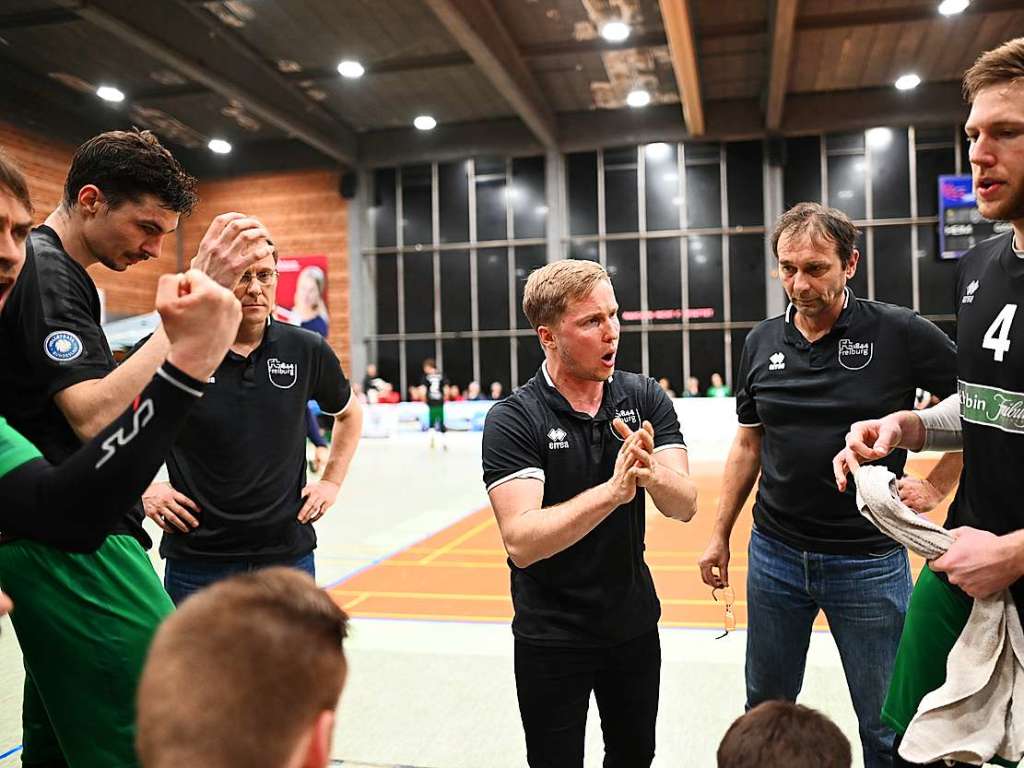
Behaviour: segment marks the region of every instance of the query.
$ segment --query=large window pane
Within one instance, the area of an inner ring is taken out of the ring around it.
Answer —
[[[472,339],[447,339],[442,341],[443,363],[443,371],[451,384],[458,386],[464,395],[468,383],[473,379]]]
[[[730,237],[730,280],[731,320],[736,321],[759,321],[765,318],[766,312],[764,238],[760,235],[744,235]]]
[[[523,313],[522,308],[523,295],[527,279],[534,270],[545,265],[546,261],[546,250],[544,246],[529,246],[525,247],[516,247],[515,252],[516,304],[517,328],[531,328],[530,324]]]
[[[611,279],[621,312],[637,312],[641,309],[639,259],[639,242],[635,241],[608,241],[607,246],[607,269]],[[639,318],[631,322],[638,324]]]
[[[955,278],[958,264],[958,260],[941,260],[936,257],[938,236],[937,224],[918,226],[920,312],[925,315],[942,315],[954,313],[954,292]]]
[[[686,193],[685,198],[687,214],[687,227],[692,228],[708,228],[721,226],[721,187],[720,168],[718,164],[686,166]]]
[[[678,156],[676,144],[660,142],[646,145],[644,149],[645,173],[646,225],[648,230],[680,229],[680,187],[678,173]]]
[[[633,232],[638,231],[637,151],[635,147],[609,149],[604,151],[605,185],[605,213],[606,231],[610,233]]]
[[[875,299],[908,307],[913,306],[913,294],[911,264],[911,228],[907,226],[890,226],[874,228],[874,265]]]
[[[863,131],[854,131],[856,132],[829,134],[826,137],[826,148],[828,152],[837,151],[851,150],[862,151],[865,147],[865,139]]]
[[[729,226],[747,226],[762,225],[764,216],[763,200],[762,145],[759,140],[726,144],[726,150]]]
[[[680,322],[682,305],[681,292],[681,273],[680,242],[677,238],[647,240],[648,277],[647,281],[648,299],[648,307],[654,313],[652,323]]]
[[[731,337],[731,346],[732,374],[733,380],[731,384],[734,396],[739,385],[738,377],[740,369],[740,363],[743,345],[750,329],[743,329],[734,329],[730,331]]]
[[[398,305],[397,254],[380,254],[372,257],[375,261],[375,282],[377,333],[384,334],[399,332],[398,317]]]
[[[720,330],[689,331],[690,365],[691,375],[698,379],[701,393],[705,393],[710,383],[711,374],[717,372],[725,378],[724,332]]]
[[[505,395],[511,392],[510,381],[511,359],[510,338],[484,338],[479,340],[480,356],[481,383],[485,391],[489,391],[490,383],[497,381],[501,382]],[[486,386],[482,382],[487,382]]]
[[[431,252],[404,253],[403,279],[405,314],[405,330],[409,333],[434,332],[434,304],[433,257]]]
[[[722,255],[721,236],[690,236],[688,242],[688,286],[689,306],[691,310],[708,310],[707,316],[693,318],[693,322],[723,322],[724,316]]]
[[[472,329],[470,262],[469,251],[444,251],[440,253],[441,277],[441,309],[442,331],[463,331]]]
[[[619,370],[637,373],[642,373],[642,355],[641,351],[642,339],[642,333],[637,329],[636,331],[621,333],[617,350],[615,367]]]
[[[442,243],[469,242],[468,160],[439,164],[439,197],[440,211],[439,215],[440,239]]]
[[[432,244],[431,165],[419,165],[402,168],[403,236],[405,245],[424,244]]]
[[[569,243],[568,258],[595,261],[599,261],[599,244],[595,241],[591,241],[579,242],[573,241]]]
[[[667,331],[665,332],[652,332],[648,333],[649,362],[650,366],[649,375],[657,379],[664,377],[669,379],[671,388],[680,396],[684,388],[682,356],[682,334],[678,331]]]
[[[540,157],[518,158],[513,161],[512,167],[514,192],[512,196],[514,221],[514,233],[516,238],[544,238],[548,213],[547,209],[545,187],[545,157]]]
[[[518,336],[517,345],[517,363],[519,380],[517,386],[524,384],[536,375],[544,359],[544,355],[537,336]]]
[[[479,327],[483,330],[509,329],[508,284],[508,257],[506,248],[492,248],[490,249],[481,249],[478,254]]]
[[[392,169],[381,169],[374,172],[374,204],[371,210],[374,226],[376,246],[380,248],[394,246],[396,242],[396,171]]]
[[[783,184],[784,206],[787,209],[800,202],[821,202],[821,178],[820,139],[816,136],[786,139],[785,163],[783,172],[784,178]]]
[[[478,181],[476,189],[477,223],[477,241],[502,240],[507,239],[507,216],[506,207],[508,195],[505,179],[501,177],[484,181]]]
[[[868,295],[866,244],[866,238],[865,231],[861,230],[857,240],[856,247],[860,254],[859,264],[854,277],[847,283],[856,296],[867,299]]]
[[[570,234],[596,234],[598,230],[597,203],[597,158],[595,152],[566,154],[566,167],[569,202],[569,222]]]
[[[376,362],[379,377],[392,384],[395,390],[400,390],[400,343],[396,341],[376,341],[377,352],[375,360],[371,358],[368,362]],[[403,400],[407,398],[407,393],[399,392]]]
[[[864,219],[866,215],[865,184],[865,161],[863,155],[842,155],[828,157],[828,185],[830,206],[843,210],[851,219]]]
[[[422,365],[424,360],[436,358],[436,349],[434,340],[415,340],[405,342],[406,356],[407,391],[403,395],[403,399],[409,399],[408,387],[419,386],[424,375]]]
[[[943,175],[950,175],[955,173],[955,148],[951,146],[947,148],[926,149],[917,151],[917,179],[918,216],[935,216],[938,212],[938,176]]]
[[[901,218],[910,216],[910,195],[908,134],[906,128],[894,128],[880,127],[869,130],[867,134],[872,154],[872,176],[873,218]]]

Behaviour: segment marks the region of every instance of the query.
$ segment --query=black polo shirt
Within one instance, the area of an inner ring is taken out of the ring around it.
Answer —
[[[306,402],[314,398],[326,413],[341,413],[351,402],[351,388],[332,349],[318,333],[270,320],[261,344],[246,358],[230,351],[207,385],[202,399],[189,413],[167,461],[170,483],[200,506],[199,527],[187,533],[163,534],[160,547],[162,557],[213,560],[277,561],[304,556],[316,546],[314,526],[300,524],[296,518],[303,503],[300,493],[306,482]]]
[[[543,507],[552,507],[610,479],[622,440],[610,424],[618,416],[634,431],[647,419],[655,428],[655,451],[686,447],[672,403],[653,378],[619,371],[605,383],[602,405],[594,417],[575,411],[552,384],[545,366],[524,386],[492,407],[486,418],[483,439],[483,478],[488,491],[506,481],[528,477],[544,483]],[[644,561],[645,493],[639,487],[634,500],[616,509],[572,547],[522,569],[509,562],[514,610],[513,632],[518,638],[539,644],[593,647],[609,646],[628,641],[654,628],[660,616],[660,606],[649,569]]]
[[[84,381],[105,378],[116,366],[100,324],[100,301],[94,284],[84,268],[69,256],[55,231],[45,225],[30,232],[26,260],[21,274],[10,294],[0,321],[0,410],[14,428],[30,440],[52,464],[61,463],[82,446],[81,442],[52,398],[62,390]],[[153,544],[142,528],[143,511],[140,502],[131,509],[112,532],[133,535],[147,548]]]
[[[957,494],[950,508],[946,527],[970,526],[1002,535],[1024,528],[1024,349],[1024,254],[1014,254],[1011,232],[982,242],[962,257],[957,270],[956,289],[959,394],[963,432],[964,468]],[[1019,580],[1010,588],[1018,608],[1024,614],[1024,580]]]
[[[741,428],[762,426],[761,473],[754,509],[754,522],[760,532],[798,549],[823,553],[860,555],[886,552],[897,546],[858,513],[853,481],[842,495],[836,488],[831,460],[845,446],[845,436],[853,422],[912,407],[916,388],[923,388],[945,398],[955,390],[956,351],[952,342],[940,329],[911,310],[893,305],[858,299],[847,289],[844,309],[830,333],[811,344],[794,325],[795,309],[791,304],[784,314],[764,321],[750,332],[744,345],[737,385],[737,411]],[[907,454],[900,449],[879,462],[901,477]]]

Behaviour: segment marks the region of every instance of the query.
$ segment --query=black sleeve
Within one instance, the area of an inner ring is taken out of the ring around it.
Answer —
[[[533,433],[529,417],[514,404],[506,400],[489,409],[485,422],[482,446],[483,479],[487,491],[507,481],[522,478],[530,478],[545,481],[544,465],[537,437]]]
[[[908,341],[913,379],[912,385],[917,388],[925,389],[942,399],[957,391],[956,347],[952,340],[934,324],[915,313],[908,313]]]
[[[762,424],[757,410],[757,406],[750,383],[752,378],[751,367],[751,358],[754,352],[754,347],[749,334],[744,342],[738,375],[735,381],[736,389],[735,396],[738,422],[741,426],[754,427]]]
[[[654,429],[654,451],[657,452],[675,446],[681,448],[686,447],[677,414],[670,398],[653,378],[647,378],[646,414],[642,417],[650,421]]]
[[[29,461],[0,478],[0,531],[7,535],[32,539],[67,551],[90,552],[98,548],[109,532],[136,502],[157,473],[176,438],[187,412],[202,394],[203,385],[165,362],[132,405],[113,423],[61,464],[53,465],[41,458]],[[88,506],[83,506],[82,499],[88,499]]]
[[[317,357],[317,374],[310,397],[316,400],[323,412],[330,414],[337,414],[343,411],[350,403],[352,395],[351,386],[342,369],[339,360],[326,340],[320,337],[318,342]]]

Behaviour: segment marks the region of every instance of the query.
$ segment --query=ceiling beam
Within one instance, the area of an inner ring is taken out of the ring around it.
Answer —
[[[290,86],[283,87],[271,78],[260,77],[255,84],[259,96],[254,89],[252,64],[225,47],[216,55],[210,55],[211,44],[207,35],[196,35],[185,14],[158,5],[161,13],[153,14],[149,4],[132,3],[128,0],[94,0],[87,5],[67,3],[80,17],[225,98],[238,100],[253,114],[346,166],[354,166],[356,159],[356,134],[343,125],[311,116],[310,101]]]
[[[0,30],[9,30],[67,23],[78,19],[77,13],[64,7],[44,10],[7,14],[0,16]]]
[[[765,113],[767,131],[772,132],[778,130],[781,123],[789,75],[792,48],[795,31],[794,27],[798,0],[777,0],[773,19],[770,64]]]
[[[431,9],[455,40],[469,55],[488,79],[508,102],[546,149],[557,150],[556,120],[527,64],[491,3],[486,0],[425,0],[427,6]]]
[[[700,79],[697,61],[697,52],[694,35],[694,28],[690,0],[659,0],[664,25],[668,39],[672,62],[686,126],[692,135],[699,136],[705,132],[705,121],[700,89]]]
[[[935,9],[934,5],[918,5],[906,7],[872,8],[866,11],[853,11],[840,13],[808,15],[798,18],[796,24],[797,30],[828,29],[940,20],[945,19]],[[963,13],[964,16],[979,15],[1008,11],[1020,11],[1020,0],[974,0]]]

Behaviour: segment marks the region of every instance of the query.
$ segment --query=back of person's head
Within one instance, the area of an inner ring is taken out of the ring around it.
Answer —
[[[196,179],[187,173],[168,150],[162,146],[153,132],[135,130],[127,131],[111,131],[100,134],[83,143],[75,152],[66,180],[62,204],[66,209],[73,209],[77,204],[79,193],[87,184],[99,188],[110,207],[115,208],[128,201],[138,202],[146,195],[154,195],[162,207],[179,214],[189,214],[197,202]]]
[[[137,750],[144,768],[181,768],[186,765],[207,768],[286,768],[299,752],[312,750],[317,759],[300,763],[327,765],[335,712],[347,670],[342,645],[347,632],[347,616],[307,575],[293,569],[271,568],[227,579],[191,596],[158,630],[149,652],[138,692]]]
[[[849,768],[852,760],[850,743],[836,725],[820,712],[788,701],[770,701],[762,703],[734,721],[724,736],[717,753],[717,768]]]

